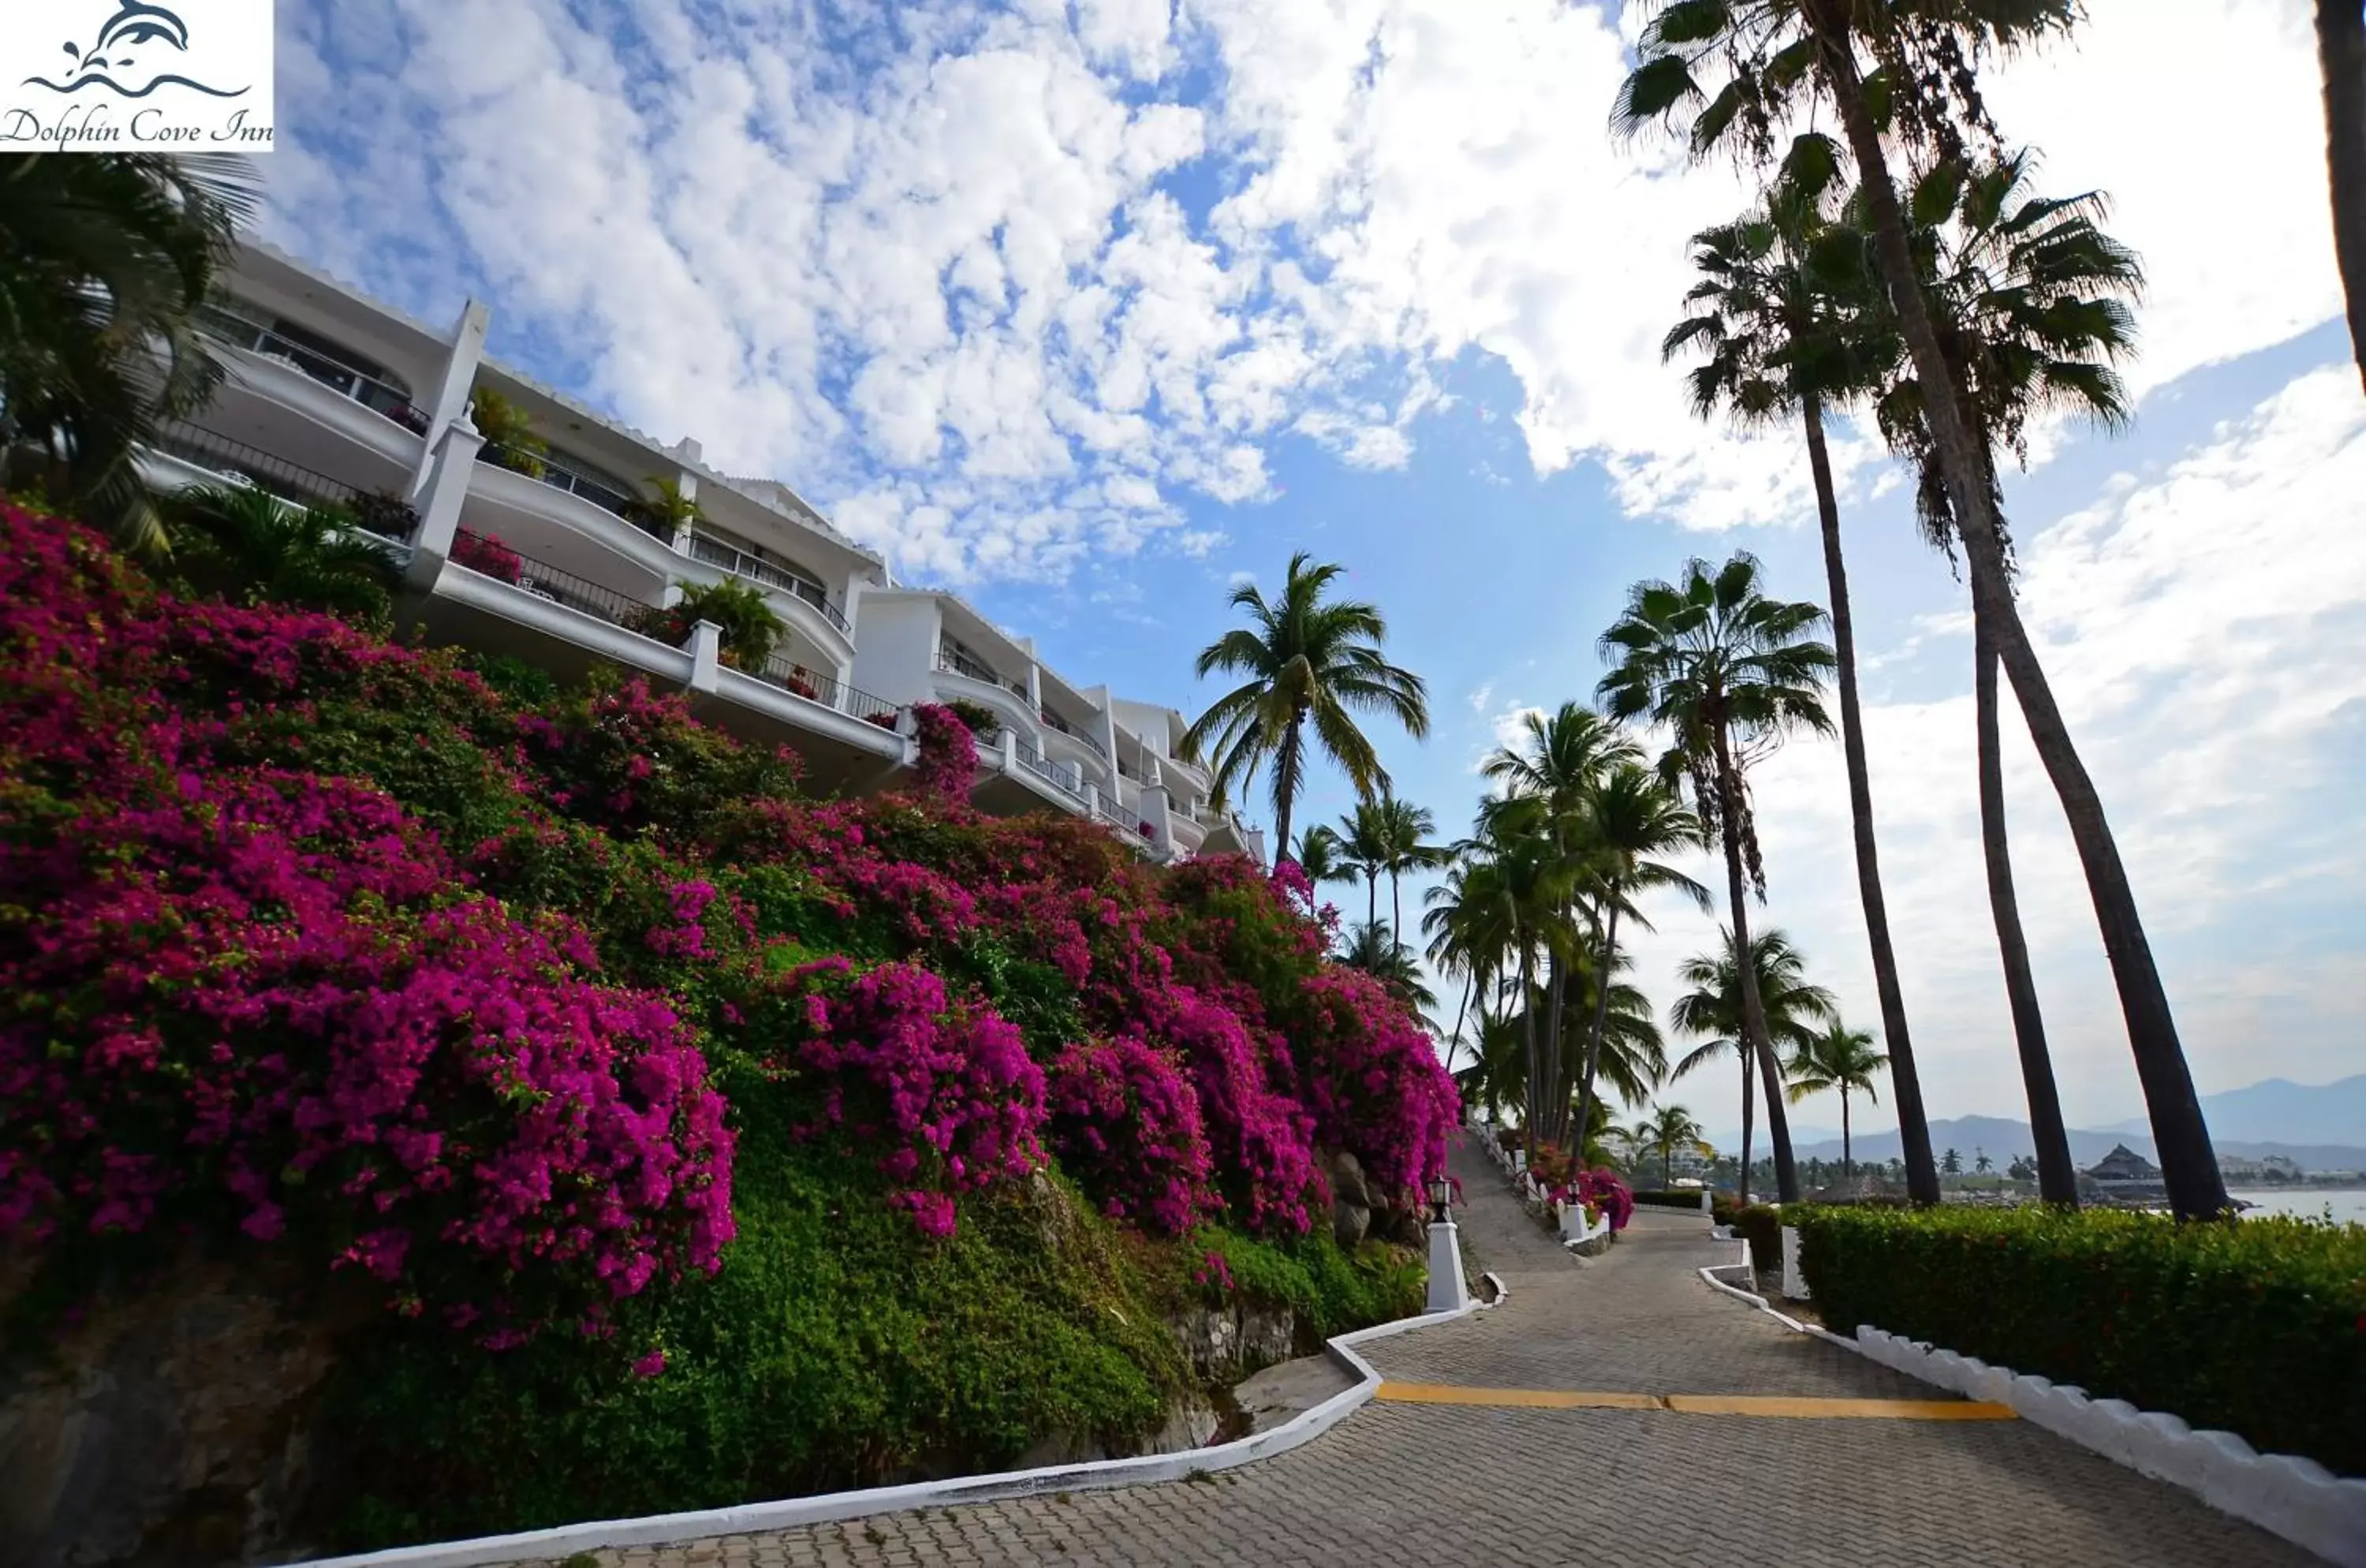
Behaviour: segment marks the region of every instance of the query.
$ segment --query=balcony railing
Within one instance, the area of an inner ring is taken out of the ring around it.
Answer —
[[[851,626],[841,608],[819,584],[703,534],[692,534],[690,553],[694,558],[794,596],[819,611],[833,626],[851,635]]]
[[[235,312],[215,308],[205,310],[203,320],[208,331],[233,346],[283,363],[417,434],[425,435],[430,423],[429,415],[411,403],[407,392],[317,350],[295,343]]]
[[[1052,709],[1047,706],[1042,709],[1040,716],[1045,726],[1087,747],[1097,754],[1106,759],[1110,756],[1109,749],[1098,737],[1076,728]]]
[[[1137,844],[1146,844],[1148,840],[1138,829],[1137,823],[1139,819],[1129,819],[1097,800],[1091,807],[1092,816],[1119,833],[1121,838]]]
[[[761,669],[754,672],[759,678],[799,696],[884,728],[892,729],[899,706],[775,654]]]
[[[633,631],[636,620],[653,608],[631,595],[501,547],[501,550],[516,559],[516,576],[494,569],[497,562],[481,555],[472,561],[455,561],[497,580],[509,581],[524,592]]]
[[[959,651],[941,645],[937,669],[1012,692],[1022,697],[1028,695],[1024,682],[1005,680],[988,667]]]
[[[358,488],[195,424],[176,422],[165,425],[151,444],[156,449],[234,480],[243,480],[287,500],[308,503],[348,504],[360,493]]]
[[[1085,800],[1077,789],[1043,754],[1024,739],[1014,738],[1014,753],[1021,765],[1080,804]]]
[[[641,501],[570,468],[564,458],[487,442],[477,454],[479,461],[525,475],[555,489],[571,492],[670,545],[672,537],[649,514]]]

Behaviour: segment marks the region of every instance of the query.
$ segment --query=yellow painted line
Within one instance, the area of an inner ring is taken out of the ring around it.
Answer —
[[[1375,1397],[1386,1401],[1424,1404],[1504,1406],[1530,1408],[1605,1408],[1654,1410],[1665,1408],[1659,1396],[1636,1393],[1549,1391],[1483,1388],[1391,1382],[1382,1382]]]
[[[1676,1413],[1794,1418],[1879,1418],[1946,1421],[2015,1420],[2017,1413],[2003,1404],[1956,1400],[1905,1400],[1733,1395],[1675,1395],[1666,1396],[1665,1407]]]
[[[1673,1412],[1682,1414],[1807,1419],[1870,1418],[1944,1421],[2011,1420],[2016,1413],[2002,1404],[1957,1400],[1900,1400],[1745,1395],[1651,1394],[1639,1393],[1504,1389],[1383,1381],[1375,1397],[1395,1403],[1545,1409],[1600,1408]]]

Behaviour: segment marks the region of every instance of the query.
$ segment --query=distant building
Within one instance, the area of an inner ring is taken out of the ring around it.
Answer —
[[[2231,1183],[2260,1181],[2267,1179],[2266,1168],[2262,1161],[2246,1156],[2221,1154],[2216,1157],[2222,1178]]]
[[[2105,1194],[2146,1195],[2165,1189],[2163,1177],[2158,1168],[2123,1145],[2117,1145],[2104,1157],[2080,1174]]]

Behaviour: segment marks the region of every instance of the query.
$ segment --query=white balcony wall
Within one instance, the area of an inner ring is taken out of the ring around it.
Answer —
[[[899,705],[933,700],[937,649],[941,624],[938,606],[931,597],[907,593],[864,595],[854,661],[854,685]]]

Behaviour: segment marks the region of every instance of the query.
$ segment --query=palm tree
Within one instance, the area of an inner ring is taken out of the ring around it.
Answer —
[[[2084,12],[2079,0],[2021,0],[1940,6],[1843,5],[1832,0],[1674,0],[1647,22],[1637,42],[1639,63],[1619,93],[1613,121],[1628,131],[1684,118],[1696,157],[1729,148],[1761,166],[1773,159],[1779,131],[1808,115],[1813,98],[1827,97],[1836,109],[1857,175],[1877,266],[1918,380],[1950,394],[1924,400],[1935,459],[1964,546],[1977,615],[1984,616],[2072,831],[2120,996],[2172,1207],[2181,1218],[2223,1214],[2228,1202],[2176,1026],[2115,839],[2009,590],[2003,525],[1960,375],[1948,366],[1885,150],[1885,138],[1935,165],[1961,157],[1967,135],[1991,144],[1997,134],[1979,96],[1977,68],[1985,59],[2067,32]],[[1868,90],[1859,49],[1876,63],[1879,91]]]
[[[2344,291],[2349,332],[2362,388],[2366,388],[2366,6],[2358,0],[2316,0],[2315,14],[2327,128],[2327,162],[2337,262]]]
[[[1809,254],[1831,231],[1820,210],[1829,164],[1800,159],[1756,213],[1693,236],[1693,256],[1701,277],[1684,298],[1692,313],[1669,332],[1662,343],[1662,359],[1699,347],[1707,357],[1687,376],[1694,412],[1705,421],[1724,411],[1745,423],[1766,423],[1796,414],[1801,423],[1816,498],[1829,590],[1844,761],[1850,795],[1855,863],[1884,1029],[1895,1053],[1901,1134],[1913,1197],[1920,1202],[1937,1203],[1939,1192],[1881,884],[1857,682],[1852,613],[1824,420],[1825,406],[1869,394],[1879,379],[1881,351],[1822,279]]]
[[[1595,779],[1585,796],[1585,844],[1605,919],[1594,974],[1614,974],[1627,963],[1617,945],[1619,919],[1626,914],[1645,931],[1652,929],[1630,901],[1635,894],[1654,890],[1677,891],[1705,911],[1712,903],[1707,887],[1653,856],[1703,844],[1705,835],[1698,816],[1684,807],[1665,784],[1632,761],[1621,760]],[[1596,986],[1592,1022],[1588,1032],[1576,1112],[1582,1125],[1587,1115],[1617,987]],[[1610,1079],[1630,1104],[1640,1100],[1631,1069],[1623,1069]]]
[[[1649,1117],[1636,1127],[1646,1146],[1661,1156],[1662,1162],[1662,1189],[1668,1187],[1672,1181],[1673,1153],[1680,1147],[1690,1147],[1707,1152],[1702,1127],[1684,1107],[1662,1106],[1654,1109]]]
[[[2099,228],[2106,205],[2098,194],[2049,199],[2028,194],[2031,157],[2021,152],[1977,166],[1945,165],[1918,180],[1910,204],[1917,220],[1916,252],[1950,365],[1962,375],[1967,414],[1980,434],[1993,492],[1998,449],[2019,450],[2029,417],[2049,408],[2078,415],[2109,431],[2125,426],[2132,411],[2112,363],[2133,348],[2133,319],[2125,301],[2142,288],[2142,270],[2135,256]],[[1975,608],[1977,751],[1984,853],[1992,911],[2046,1201],[2075,1207],[2076,1179],[2013,884],[2002,781],[1997,657],[1992,629]],[[1880,423],[1892,446],[1919,468],[1918,510],[1927,538],[1954,559],[1955,527],[1944,486],[1934,469],[1919,379],[1902,373],[1879,400]]]
[[[1590,1051],[1598,1082],[1629,1106],[1643,1104],[1669,1076],[1663,1040],[1648,998],[1639,987],[1615,978],[1606,988],[1600,986],[1598,960],[1589,960],[1574,966],[1574,993],[1594,1022]],[[1581,1096],[1581,1124],[1589,1124],[1598,1103],[1591,1096]],[[1630,967],[1632,960],[1624,953],[1616,955],[1618,971]]]
[[[1523,742],[1501,747],[1482,762],[1482,773],[1500,786],[1507,797],[1529,803],[1517,818],[1545,838],[1557,863],[1584,854],[1588,795],[1605,769],[1617,762],[1639,761],[1642,752],[1617,726],[1575,702],[1566,702],[1550,717],[1536,711],[1522,715]],[[1549,966],[1546,987],[1547,1077],[1555,1084],[1562,1078],[1560,1054],[1568,980],[1565,963],[1557,956]],[[1564,932],[1574,927],[1579,884],[1572,880],[1557,918]],[[1559,1120],[1549,1110],[1546,1137],[1560,1141]]]
[[[1426,841],[1436,830],[1435,816],[1428,810],[1390,796],[1380,802],[1380,812],[1383,845],[1382,864],[1391,884],[1391,935],[1402,936],[1401,874],[1406,872],[1430,869],[1444,864],[1450,852]]]
[[[1233,629],[1200,651],[1194,671],[1200,679],[1219,671],[1247,677],[1241,685],[1217,698],[1187,732],[1186,744],[1216,759],[1213,778],[1219,788],[1247,782],[1269,762],[1278,844],[1288,845],[1294,804],[1307,781],[1307,734],[1348,776],[1359,796],[1369,800],[1382,792],[1387,777],[1369,741],[1354,721],[1358,711],[1391,716],[1416,739],[1428,728],[1425,686],[1419,677],[1387,662],[1381,652],[1387,626],[1376,606],[1358,601],[1325,601],[1325,591],[1344,569],[1335,564],[1315,564],[1302,550],[1292,556],[1279,599],[1270,604],[1254,584],[1240,585],[1228,603],[1246,612],[1252,626]]]
[[[1426,985],[1410,949],[1395,940],[1392,931],[1375,921],[1358,926],[1339,962],[1375,976],[1413,1011],[1425,1012],[1436,1007],[1436,997]]]
[[[1993,1170],[1993,1160],[1986,1155],[1984,1149],[1976,1149],[1974,1165],[1975,1172],[1984,1175]]]
[[[196,488],[175,496],[162,508],[175,542],[185,546],[188,567],[250,598],[325,610],[361,619],[380,620],[389,612],[400,572],[383,543],[362,532],[343,509],[289,502],[256,487],[222,485]]]
[[[1522,1039],[1512,1020],[1504,1016],[1482,1016],[1472,1065],[1454,1076],[1464,1103],[1482,1107],[1490,1121],[1496,1120],[1503,1110],[1525,1111],[1527,1084]]]
[[[1696,815],[1723,846],[1734,935],[1741,949],[1750,949],[1744,871],[1763,901],[1764,879],[1746,782],[1748,768],[1797,728],[1830,734],[1819,682],[1834,663],[1832,650],[1810,636],[1826,617],[1813,604],[1775,602],[1761,592],[1758,562],[1739,551],[1714,572],[1703,559],[1688,561],[1682,585],[1651,581],[1634,585],[1625,615],[1600,639],[1610,668],[1598,687],[1611,714],[1621,718],[1644,717],[1672,732],[1673,744],[1661,763],[1663,777],[1690,782]],[[1768,1124],[1782,1201],[1794,1201],[1798,1191],[1786,1116],[1773,1087],[1780,1078],[1752,972],[1741,970],[1742,1031],[1769,1085]]]
[[[1343,846],[1337,833],[1326,824],[1314,824],[1301,833],[1294,858],[1311,885],[1320,886],[1330,883],[1353,881],[1358,874],[1345,862]]]
[[[1387,866],[1391,854],[1390,825],[1382,802],[1366,800],[1342,818],[1335,833],[1341,849],[1343,881],[1359,876],[1368,884],[1368,923],[1377,924],[1377,884]]]
[[[1457,863],[1444,885],[1431,892],[1433,909],[1424,921],[1432,937],[1432,953],[1448,953],[1517,998],[1517,1011],[1526,1052],[1531,1151],[1551,1110],[1553,1085],[1536,1030],[1537,964],[1566,943],[1559,919],[1574,874],[1567,861],[1552,854],[1549,841],[1535,829],[1535,810],[1529,801],[1492,797],[1482,802],[1473,834],[1455,847]]]
[[[1796,1052],[1814,1035],[1814,1025],[1836,1019],[1838,1007],[1830,990],[1804,980],[1804,960],[1780,929],[1768,929],[1751,940],[1752,963],[1746,971],[1737,967],[1735,938],[1724,931],[1719,953],[1696,955],[1679,966],[1678,980],[1693,988],[1670,1007],[1670,1023],[1681,1034],[1709,1038],[1676,1063],[1670,1077],[1680,1078],[1730,1051],[1741,1066],[1742,1141],[1739,1195],[1746,1203],[1754,1103],[1753,1075],[1763,1066],[1759,1054],[1744,1046],[1745,998],[1754,993],[1766,1037]],[[1780,1102],[1775,1088],[1782,1080],[1774,1071],[1763,1072],[1770,1110]]]
[[[164,542],[131,461],[135,446],[152,438],[161,423],[192,413],[206,402],[222,372],[206,346],[198,313],[234,254],[235,232],[254,212],[254,175],[246,159],[224,154],[83,153],[71,156],[23,153],[0,156],[0,451],[22,443],[39,452],[51,504],[114,529],[126,541],[152,550]]]
[[[1945,1151],[1941,1162],[1941,1168],[1944,1174],[1950,1176],[1959,1176],[1962,1170],[1962,1160],[1958,1152],[1951,1146]]]
[[[1846,1028],[1835,1016],[1827,1027],[1800,1044],[1785,1065],[1789,1079],[1787,1093],[1793,1104],[1820,1092],[1837,1091],[1841,1097],[1844,1179],[1853,1177],[1850,1100],[1852,1091],[1877,1100],[1874,1077],[1891,1063],[1891,1057],[1876,1049],[1871,1032]]]

